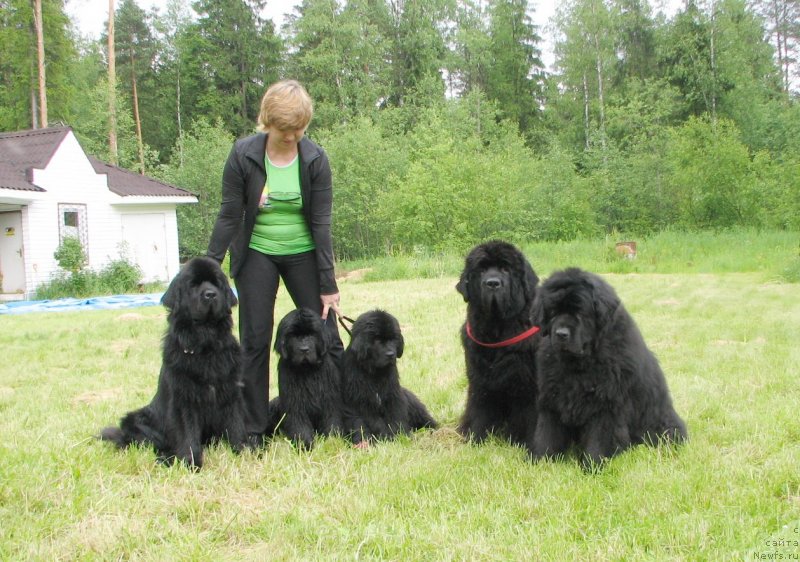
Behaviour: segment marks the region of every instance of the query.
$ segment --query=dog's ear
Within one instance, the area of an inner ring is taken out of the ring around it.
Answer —
[[[398,331],[396,339],[397,345],[396,356],[398,359],[402,357],[404,350],[404,338],[401,332]]]
[[[278,354],[282,358],[287,358],[288,354],[286,347],[286,341],[287,339],[286,334],[288,322],[287,319],[289,314],[280,321],[276,330],[274,346],[273,345],[274,352]]]
[[[458,292],[462,295],[465,302],[470,302],[469,287],[469,281],[468,283],[469,272],[471,269],[471,264],[467,261],[463,270],[461,274],[460,278],[455,287]]]
[[[523,284],[526,300],[528,303],[534,300],[539,279],[529,262],[524,258],[522,266],[524,273]]]
[[[185,281],[183,277],[184,273],[181,271],[174,277],[161,299],[162,305],[171,311],[172,310],[178,308],[183,297]]]
[[[542,291],[537,291],[537,292],[532,305],[530,315],[530,319],[533,325],[538,326],[543,330],[545,323],[545,319],[544,296]]]
[[[238,305],[238,300],[236,295],[232,288],[228,279],[221,269],[217,273],[217,284],[226,296],[226,305],[228,309],[230,309]]]
[[[612,328],[615,322],[616,314],[622,305],[620,300],[616,293],[611,286],[606,284],[600,279],[593,276],[589,280],[592,293],[592,301],[594,308],[596,327],[597,325],[598,338]]]
[[[351,338],[350,348],[354,354],[358,362],[362,363],[367,360],[370,347],[368,343],[371,339],[368,334],[365,334],[365,330],[361,324],[356,327],[355,324]]]

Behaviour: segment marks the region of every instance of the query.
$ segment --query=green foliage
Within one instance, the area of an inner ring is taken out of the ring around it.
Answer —
[[[178,142],[173,151],[170,163],[159,170],[157,176],[167,182],[187,190],[198,195],[198,204],[178,206],[177,213],[180,249],[180,255],[185,258],[205,254],[213,226],[221,204],[221,188],[223,167],[232,147],[233,138],[219,121],[213,125],[202,119],[198,119]]]
[[[387,192],[392,190],[398,178],[405,174],[408,156],[397,137],[387,136],[370,120],[363,118],[349,125],[337,127],[331,131],[323,131],[319,139],[329,156],[332,168],[334,185],[334,212],[333,231],[337,258],[344,259],[379,255],[386,250],[387,230],[382,221],[379,204]]]
[[[82,245],[79,239],[74,236],[66,236],[62,242],[54,253],[54,257],[61,268],[66,271],[73,274],[79,272],[86,265],[87,259]]]
[[[142,274],[141,270],[137,265],[129,263],[126,258],[122,257],[110,262],[98,272],[87,269],[70,270],[39,286],[36,290],[36,299],[81,298],[103,295],[134,293],[139,291]]]
[[[28,0],[2,0],[0,4],[0,75],[0,131],[11,131],[33,128],[34,123],[38,123],[38,102],[37,49],[33,18],[33,3]],[[46,69],[48,122],[71,121],[71,105],[74,99],[83,95],[73,80],[73,69],[76,63],[77,51],[69,27],[69,21],[64,9],[64,2],[42,1],[42,21]],[[48,125],[39,123],[40,127]]]
[[[690,118],[685,125],[673,131],[666,157],[672,168],[672,186],[677,196],[681,218],[690,228],[724,228],[736,225],[752,225],[755,221],[755,210],[760,202],[758,194],[754,191],[750,170],[750,159],[747,147],[740,141],[738,129],[732,122],[724,119],[719,120]]]

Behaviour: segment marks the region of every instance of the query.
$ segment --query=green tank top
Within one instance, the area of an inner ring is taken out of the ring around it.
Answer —
[[[273,165],[265,155],[265,166],[267,170],[267,179],[264,192],[267,196],[265,204],[259,209],[249,246],[250,248],[269,255],[293,255],[313,250],[315,246],[303,214],[303,202],[300,189],[299,164],[299,156],[289,165],[281,167]]]

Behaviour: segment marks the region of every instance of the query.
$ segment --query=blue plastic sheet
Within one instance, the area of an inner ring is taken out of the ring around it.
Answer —
[[[35,312],[53,312],[87,310],[121,309],[160,305],[163,293],[156,293],[152,294],[130,295],[119,295],[87,298],[83,299],[69,298],[50,300],[28,301],[11,301],[0,304],[0,314],[21,314]]]

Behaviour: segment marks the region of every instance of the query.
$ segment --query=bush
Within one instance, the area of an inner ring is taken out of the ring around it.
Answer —
[[[77,237],[67,235],[54,253],[54,257],[61,268],[66,271],[70,272],[74,274],[80,271],[86,264],[86,256],[80,241]]]
[[[62,272],[49,282],[39,286],[36,291],[35,298],[39,300],[65,298],[81,298],[104,295],[131,293],[138,292],[142,275],[139,267],[129,263],[122,258],[111,262],[99,272],[89,271]]]

